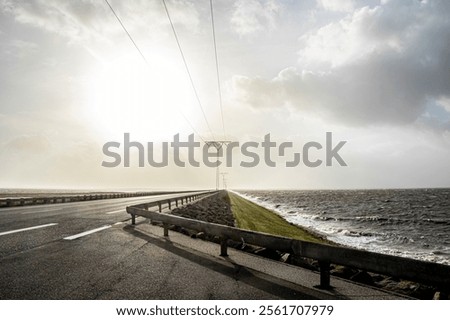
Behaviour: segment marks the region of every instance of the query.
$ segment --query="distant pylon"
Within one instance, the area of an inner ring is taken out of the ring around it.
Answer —
[[[205,144],[209,147],[213,146],[217,151],[217,162],[219,158],[219,152],[221,148],[225,145],[229,144],[232,141],[219,140],[215,140],[213,141],[205,141]],[[219,164],[216,168],[216,190],[220,189],[219,188],[219,172],[220,174],[219,168]]]
[[[225,190],[227,189],[226,176],[228,174],[227,172],[226,172],[219,173],[222,175],[223,183],[223,189]]]

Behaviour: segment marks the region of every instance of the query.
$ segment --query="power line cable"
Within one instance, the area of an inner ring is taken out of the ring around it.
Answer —
[[[225,140],[226,136],[225,126],[223,109],[222,96],[220,80],[219,64],[218,59],[217,48],[215,30],[214,16],[213,9],[213,1],[211,0],[210,1],[211,21],[212,25],[212,29],[214,48],[215,58],[215,62],[217,78],[217,83],[219,98],[219,103],[221,114],[222,125],[224,137]]]
[[[104,0],[112,12],[123,29],[142,58],[147,65],[149,66],[149,64],[144,55],[136,43],[115,11],[111,5],[108,1],[109,0]],[[192,124],[181,110],[178,110],[184,119],[188,124],[197,136],[204,142],[206,141],[202,138],[202,137],[197,131]]]
[[[180,111],[181,114],[185,120],[189,125],[196,135],[205,143],[207,142],[202,138],[202,137],[197,131],[191,123],[187,118],[184,113],[183,113]]]
[[[123,29],[126,33],[133,44],[147,65],[149,65],[148,62],[143,54],[130,34],[120,19],[111,5],[108,1],[109,0],[104,0],[109,7],[112,12],[116,18],[118,22],[119,22]]]
[[[215,139],[214,136],[213,132],[208,121],[203,107],[201,102],[197,91],[190,71],[184,54],[177,34],[173,23],[167,6],[165,0],[162,0],[165,10],[167,16],[171,26],[177,45],[179,50],[186,70],[192,87],[197,100],[199,106],[201,110],[205,121],[213,139]]]

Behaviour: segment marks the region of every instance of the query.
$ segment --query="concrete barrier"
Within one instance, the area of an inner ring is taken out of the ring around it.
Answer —
[[[330,288],[330,263],[400,278],[437,287],[443,292],[450,292],[450,266],[406,258],[348,248],[315,243],[288,238],[221,225],[147,210],[138,206],[131,206],[126,208],[127,212],[131,215],[134,223],[136,215],[164,223],[164,235],[168,236],[168,226],[173,225],[219,237],[222,239],[220,249],[221,255],[227,255],[227,243],[228,239],[255,245],[316,260],[320,263],[320,288]]]

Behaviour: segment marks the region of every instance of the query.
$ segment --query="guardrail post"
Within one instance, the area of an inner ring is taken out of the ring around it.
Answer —
[[[228,239],[226,238],[221,238],[220,243],[220,256],[227,257],[228,255],[227,251],[228,245]]]
[[[162,206],[161,202],[158,202],[159,213],[160,212],[162,212]]]
[[[163,223],[164,235],[164,237],[168,237],[169,235],[169,225],[165,223]]]
[[[132,225],[135,225],[135,214],[131,214],[132,218]]]
[[[318,287],[322,289],[329,289],[331,288],[330,281],[330,263],[326,261],[319,261],[320,273],[320,284]]]
[[[169,198],[168,203],[168,207],[170,211],[171,209],[171,201]]]
[[[175,202],[177,208],[178,206],[178,199],[175,199]]]

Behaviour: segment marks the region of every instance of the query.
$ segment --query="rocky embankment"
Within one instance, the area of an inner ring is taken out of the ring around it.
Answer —
[[[235,224],[228,196],[226,191],[220,191],[220,192],[211,196],[202,199],[193,203],[188,204],[184,207],[176,208],[171,211],[171,214],[187,218],[199,220],[214,223],[230,226],[234,226]]]
[[[360,283],[420,299],[449,299],[448,294],[444,294],[437,292],[435,288],[412,282],[355,269],[341,266],[332,265],[331,275],[354,281]],[[235,222],[229,198],[226,191],[222,191],[217,194],[187,205],[183,207],[172,210],[172,214],[188,218],[230,226],[235,226]],[[230,241],[228,246],[271,259],[287,263],[316,271],[319,271],[318,263],[312,259],[294,256],[294,255],[277,251],[245,244],[241,242]],[[183,233],[192,237],[215,242],[220,244],[220,239],[215,237],[178,227],[172,227],[173,230]]]

